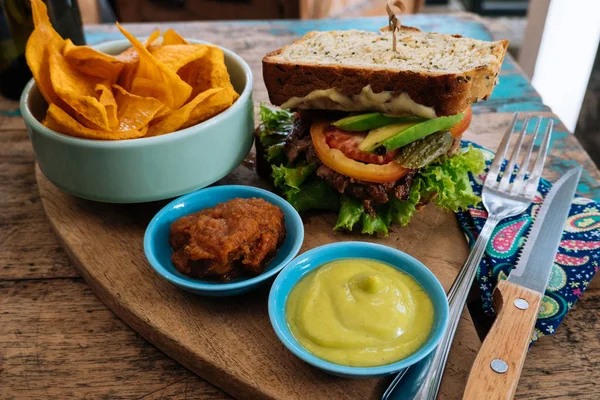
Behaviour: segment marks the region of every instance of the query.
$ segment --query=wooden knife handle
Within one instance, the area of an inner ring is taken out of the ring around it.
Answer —
[[[465,400],[505,400],[512,399],[516,390],[535,324],[543,295],[537,292],[504,280],[499,280],[493,295],[493,300],[497,315],[495,322],[486,337],[471,369],[463,398]]]

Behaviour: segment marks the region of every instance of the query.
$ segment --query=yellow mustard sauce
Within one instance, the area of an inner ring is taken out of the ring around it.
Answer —
[[[386,365],[406,358],[419,349],[427,339],[433,327],[434,315],[433,305],[428,295],[418,283],[409,275],[384,263],[366,259],[344,259],[325,264],[309,273],[291,290],[286,307],[286,319],[294,336],[303,347],[319,358],[341,365],[365,367]]]

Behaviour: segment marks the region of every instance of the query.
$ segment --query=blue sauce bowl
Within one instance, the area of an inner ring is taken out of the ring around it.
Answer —
[[[393,248],[381,245],[363,242],[344,242],[320,246],[300,255],[283,269],[276,279],[270,291],[268,302],[268,309],[271,323],[277,335],[284,345],[295,355],[306,362],[329,373],[339,376],[354,378],[367,378],[378,377],[396,373],[421,360],[434,350],[441,338],[446,328],[448,319],[448,303],[445,291],[433,273],[420,262],[411,256]],[[320,359],[305,349],[294,337],[286,321],[286,305],[289,294],[293,288],[304,276],[328,262],[349,258],[360,258],[376,260],[390,265],[412,276],[428,294],[434,307],[434,322],[432,330],[427,340],[420,349],[408,357],[394,363],[375,367],[360,367],[344,366]]]
[[[280,197],[268,191],[254,187],[237,185],[228,185],[202,189],[179,198],[168,204],[156,214],[147,227],[144,238],[144,248],[146,256],[150,264],[158,274],[173,284],[193,293],[210,296],[227,296],[240,294],[261,286],[283,269],[297,254],[302,244],[304,236],[304,229],[302,221],[296,210],[286,201]],[[179,218],[216,205],[235,198],[261,198],[280,208],[284,215],[286,231],[286,237],[284,242],[277,251],[275,258],[271,261],[263,273],[255,277],[247,278],[239,278],[227,283],[221,283],[215,280],[192,278],[178,272],[172,262],[171,256],[173,252],[168,240],[172,223]]]

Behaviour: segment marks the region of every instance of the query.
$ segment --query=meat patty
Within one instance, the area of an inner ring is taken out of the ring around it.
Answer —
[[[406,175],[398,181],[387,183],[374,183],[357,180],[340,174],[326,166],[322,164],[318,168],[316,172],[318,176],[327,182],[340,193],[349,195],[362,200],[372,200],[378,203],[387,203],[393,196],[399,200],[407,200],[410,192],[410,186],[416,171],[412,170]]]
[[[289,163],[293,163],[297,160],[303,158],[300,156],[306,155],[307,152],[312,145],[312,141],[310,135],[310,131],[311,121],[297,117],[294,122],[292,131],[286,140],[284,147],[284,150]]]
[[[246,199],[237,198],[179,219],[171,225],[169,241],[173,249],[172,260],[178,271],[189,276],[198,277],[216,277],[224,282],[244,273],[255,275],[260,274],[275,254],[278,247],[283,243],[286,233],[283,213],[279,208],[264,200],[256,198]]]

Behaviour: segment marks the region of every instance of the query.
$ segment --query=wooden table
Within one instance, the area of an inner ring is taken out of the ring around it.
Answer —
[[[187,370],[152,346],[126,325],[98,300],[72,266],[57,241],[44,214],[35,182],[34,156],[16,103],[0,98],[0,263],[0,398],[194,398],[217,399],[229,398],[226,394]],[[517,393],[519,399],[597,398],[598,387],[596,370],[600,365],[600,320],[596,311],[600,308],[600,278],[591,283],[582,299],[569,314],[556,334],[542,339],[529,353]],[[313,29],[377,29],[387,23],[382,17],[351,20],[286,22],[233,22],[168,24],[185,36],[206,40],[231,48],[247,60],[255,72],[255,103],[267,100],[260,70],[260,60],[264,54]],[[514,62],[510,57],[505,62],[499,85],[490,100],[473,108],[476,114],[495,112],[508,113],[515,111],[550,112]],[[586,167],[578,193],[600,201],[600,173],[574,137],[559,124],[545,176],[552,180],[576,161]],[[409,16],[403,22],[429,30],[457,33],[484,39],[490,36],[478,18],[469,13],[447,16]],[[85,29],[89,43],[121,38],[114,26],[92,26]],[[154,24],[137,24],[126,27],[140,37],[159,27]],[[494,125],[499,114],[487,114],[479,123]]]

